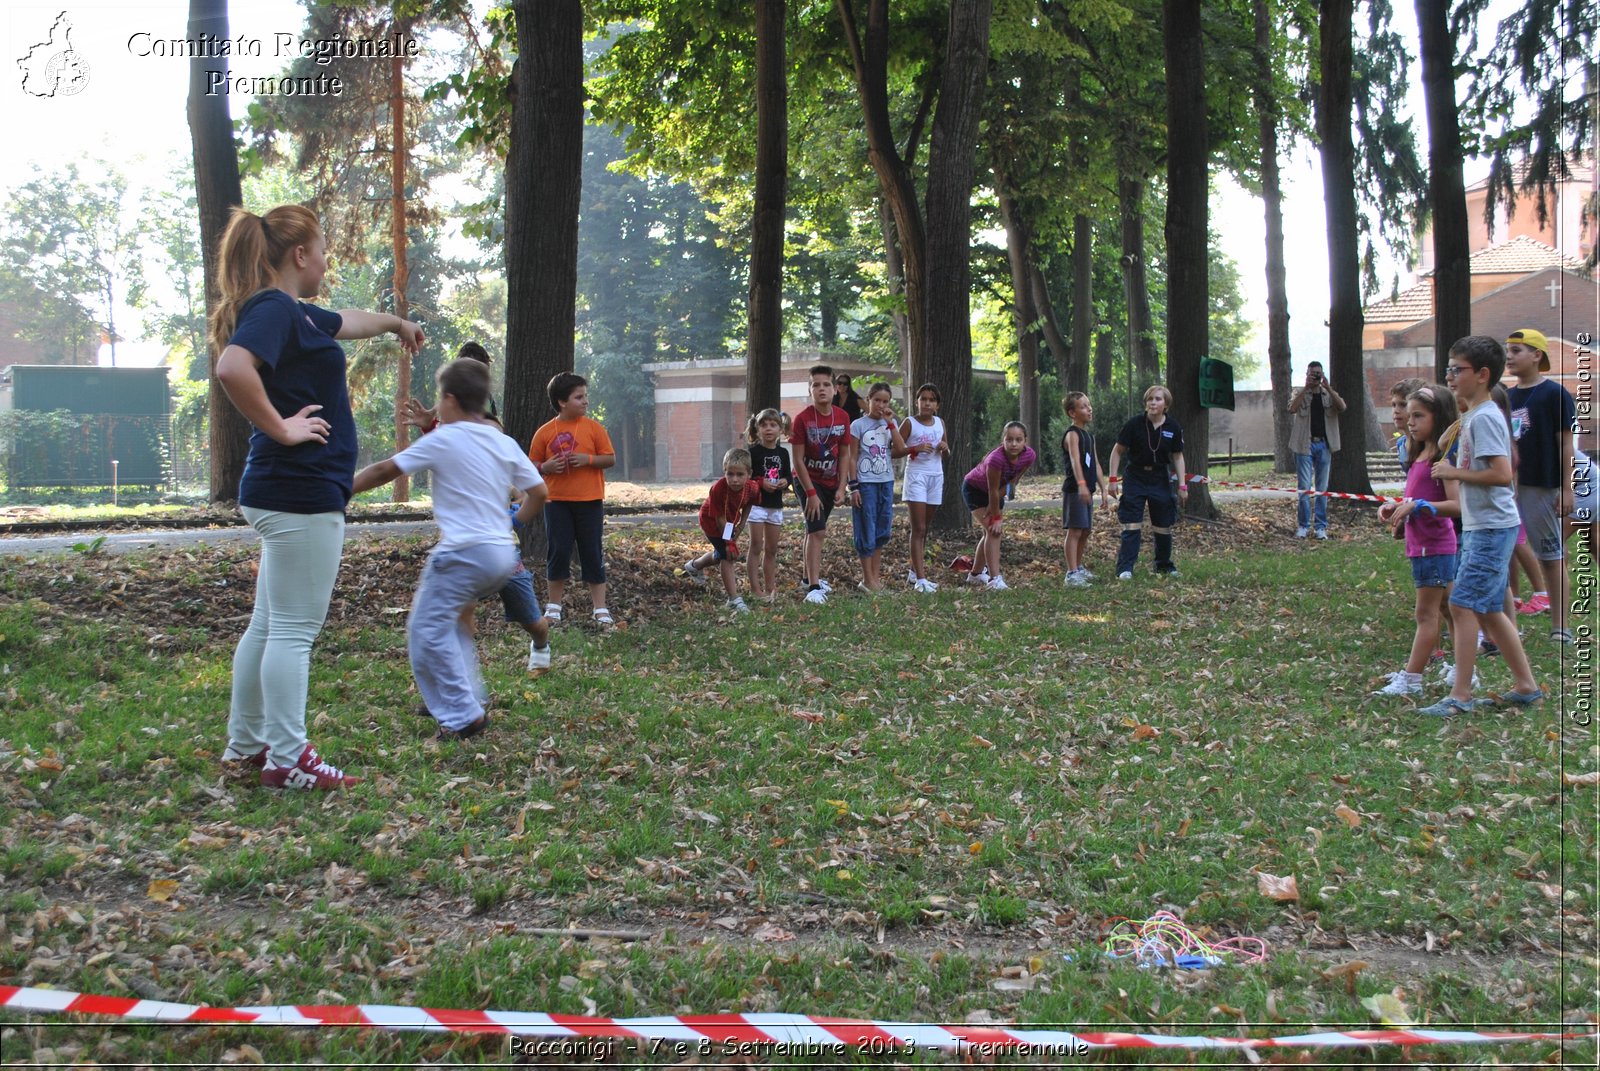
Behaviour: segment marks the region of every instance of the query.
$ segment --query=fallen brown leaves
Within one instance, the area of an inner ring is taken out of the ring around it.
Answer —
[[[186,649],[203,641],[185,633],[191,629],[213,640],[243,632],[253,607],[257,552],[252,548],[221,544],[163,549],[141,554],[22,558],[0,556],[0,589],[17,598],[39,600],[40,623],[115,620],[154,649]],[[605,548],[611,609],[626,623],[639,625],[691,615],[722,615],[720,586],[712,582],[703,590],[674,575],[686,558],[705,549],[698,529],[630,528],[609,532]],[[370,625],[375,615],[401,616],[408,606],[432,537],[354,538],[346,543],[327,625]],[[1292,515],[1270,503],[1248,503],[1216,523],[1182,522],[1177,555],[1206,554],[1236,557],[1272,542],[1292,545]],[[1059,518],[1044,512],[1021,515],[1009,522],[1003,549],[1005,574],[1013,587],[1058,582],[1062,569]],[[852,590],[860,569],[849,536],[849,517],[836,515],[824,551],[824,574],[844,593]],[[975,532],[934,535],[928,546],[928,576],[951,589],[963,578],[947,568],[957,554],[970,554]],[[778,602],[799,604],[799,530],[793,523],[785,528],[779,556]],[[898,519],[894,537],[884,551],[884,576],[893,584],[904,575],[909,533]],[[1108,570],[1119,533],[1104,520],[1093,532],[1086,560]],[[578,622],[588,621],[588,596],[582,583],[569,586],[568,603]],[[670,489],[639,490],[634,505],[652,504]],[[497,606],[487,616],[491,629],[501,625]],[[534,574],[542,578],[542,563],[533,564]]]

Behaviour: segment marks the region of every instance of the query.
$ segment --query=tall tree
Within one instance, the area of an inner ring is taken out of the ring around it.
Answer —
[[[241,182],[227,96],[207,93],[208,80],[214,71],[226,80],[229,68],[228,55],[194,55],[191,59],[187,105],[204,267],[207,315],[219,300],[217,259],[220,242],[231,209],[242,204]],[[214,372],[218,353],[209,354],[209,498],[215,502],[236,502],[248,449],[250,425],[223,392]],[[188,38],[199,39],[204,35],[221,41],[229,38],[227,0],[189,0]]]
[[[1273,413],[1275,470],[1282,472],[1293,472],[1293,456],[1289,446],[1292,419],[1287,409],[1291,394],[1292,360],[1291,353],[1278,136],[1280,109],[1272,72],[1272,24],[1269,0],[1253,0],[1256,55],[1256,81],[1253,88],[1260,132],[1261,182],[1265,221],[1265,261],[1268,319],[1268,357]]]
[[[1040,431],[1039,419],[1037,310],[1034,302],[1030,239],[1014,197],[1009,191],[1001,164],[993,168],[997,204],[1007,239],[1007,255],[1013,290],[1013,318],[1017,335],[1017,366],[1019,419],[1037,435]]]
[[[900,151],[893,133],[890,109],[889,78],[891,37],[889,0],[869,0],[864,29],[856,14],[856,0],[836,0],[864,118],[869,163],[878,179],[882,200],[894,224],[893,249],[897,250],[906,309],[907,383],[926,382],[927,318],[927,266],[926,229],[908,159],[912,153],[927,109],[919,109],[905,154]],[[934,83],[930,80],[923,101],[931,103]]]
[[[1141,179],[1125,174],[1119,181],[1119,207],[1121,246],[1120,264],[1123,271],[1127,312],[1127,350],[1133,360],[1135,381],[1149,385],[1160,378],[1160,357],[1156,346],[1151,312],[1144,228],[1145,185]]]
[[[1429,146],[1428,203],[1433,226],[1435,345],[1434,361],[1436,381],[1442,383],[1451,343],[1471,333],[1470,248],[1463,167],[1463,156],[1455,89],[1455,40],[1449,28],[1450,0],[1416,0]]]
[[[1356,157],[1352,134],[1354,0],[1319,0],[1320,78],[1316,100],[1316,126],[1319,139],[1328,247],[1330,292],[1328,357],[1333,388],[1347,400],[1351,430],[1346,447],[1334,455],[1330,476],[1330,487],[1352,493],[1372,493],[1364,449],[1364,415],[1369,406],[1363,365],[1360,244],[1355,185]]]
[[[507,340],[505,394],[507,431],[520,442],[528,442],[550,411],[545,386],[556,373],[573,370],[577,252],[583,152],[583,15],[580,0],[518,0],[514,5],[518,58],[510,80],[513,97],[509,151],[506,163],[506,212]]]
[[[404,76],[407,62],[405,54],[397,50],[388,63],[390,131],[390,206],[391,244],[393,255],[393,301],[395,314],[404,319],[410,318],[407,288],[409,281],[407,238],[407,186],[409,138],[406,125],[406,94]],[[411,397],[411,361],[403,351],[397,362],[396,407],[394,431],[396,453],[403,451],[409,443],[409,428],[402,416],[401,402]],[[401,15],[397,12],[391,31],[395,39],[410,39],[413,19],[408,15]],[[391,495],[394,502],[403,503],[409,500],[409,477],[402,472],[393,482]]]
[[[928,380],[942,384],[948,410],[946,421],[956,471],[964,471],[974,454],[969,419],[972,371],[970,307],[971,277],[971,207],[978,129],[988,65],[991,0],[951,0],[939,97],[930,138],[927,190],[926,372]],[[967,512],[956,496],[947,496],[934,515],[934,526],[948,530],[967,526]]]
[[[780,404],[780,381],[788,127],[785,32],[787,0],[755,0],[755,21],[757,143],[749,286],[746,402],[751,413]]]
[[[1167,351],[1167,385],[1173,396],[1173,415],[1184,433],[1184,457],[1190,474],[1205,475],[1209,448],[1208,412],[1200,406],[1199,383],[1200,361],[1208,353],[1208,149],[1200,0],[1163,0],[1163,33],[1167,79],[1168,146],[1166,235],[1168,266]],[[1186,511],[1195,516],[1214,516],[1216,512],[1205,484],[1193,484]]]

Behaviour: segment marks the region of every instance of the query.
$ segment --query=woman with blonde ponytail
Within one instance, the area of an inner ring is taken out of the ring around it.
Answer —
[[[311,647],[324,622],[341,556],[345,510],[351,494],[357,454],[356,430],[346,382],[344,352],[337,340],[370,338],[393,331],[409,354],[418,351],[424,336],[419,325],[394,315],[355,310],[332,311],[313,305],[328,267],[326,244],[314,213],[290,204],[259,215],[235,208],[221,241],[218,270],[220,298],[209,325],[209,341],[220,351],[215,374],[228,397],[255,428],[239,490],[241,511],[261,538],[261,554],[253,614],[235,652],[228,746],[222,759],[228,771],[276,788],[337,789],[358,781],[323,761],[307,739],[305,714]]]

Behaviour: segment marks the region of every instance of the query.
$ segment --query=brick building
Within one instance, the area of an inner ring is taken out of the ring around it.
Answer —
[[[658,482],[713,479],[721,473],[721,457],[732,445],[745,445],[745,426],[749,415],[745,400],[745,359],[725,358],[646,364],[655,379],[655,478]],[[787,352],[780,367],[780,407],[792,416],[809,403],[809,368],[820,362],[851,376],[856,393],[863,394],[870,383],[881,379],[892,384],[898,413],[905,414],[904,385],[898,371],[857,357],[813,351]],[[1004,383],[1004,372],[974,369],[974,377]]]

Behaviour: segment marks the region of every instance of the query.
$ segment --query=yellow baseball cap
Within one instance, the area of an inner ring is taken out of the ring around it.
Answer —
[[[1551,367],[1549,356],[1549,344],[1542,332],[1534,329],[1519,329],[1510,333],[1506,338],[1507,345],[1514,342],[1539,351],[1541,355],[1539,366],[1541,372],[1549,371]]]

